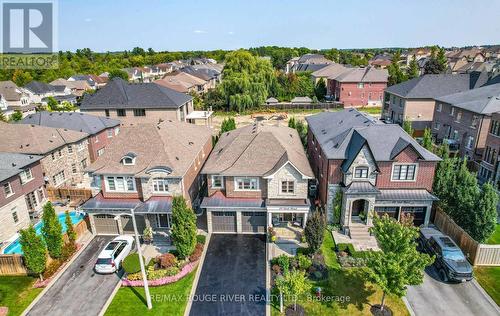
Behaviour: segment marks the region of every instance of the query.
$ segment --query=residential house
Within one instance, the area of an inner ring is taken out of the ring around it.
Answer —
[[[200,78],[206,82],[206,89],[212,89],[216,87],[216,85],[220,83],[221,79],[221,72],[214,69],[210,67],[205,67],[205,65],[195,65],[182,68],[180,71],[191,75]]]
[[[418,61],[425,58],[429,58],[431,55],[431,49],[427,47],[423,47],[425,48],[419,48],[410,50],[406,55],[406,64],[409,65],[411,61],[411,60],[415,59]]]
[[[215,146],[201,173],[207,176],[208,196],[203,199],[201,206],[206,210],[208,233],[267,233],[267,227],[305,227],[310,207],[310,203],[308,199],[308,181],[314,178],[297,131],[288,127],[266,126],[258,123],[223,133]]]
[[[81,97],[86,91],[89,91],[93,89],[88,83],[88,81],[84,80],[67,80],[60,78],[51,82],[50,84],[54,86],[63,86],[69,89],[70,93],[77,97]]]
[[[106,85],[108,81],[109,78],[108,77],[109,74],[104,76],[100,75],[98,76],[93,74],[89,74],[89,77],[95,82],[97,90],[98,89],[99,89]]]
[[[112,142],[114,138],[119,132],[120,121],[112,118],[92,115],[79,112],[53,112],[42,111],[29,115],[23,119],[20,123],[25,124],[37,125],[70,130],[81,132],[88,134],[88,147],[90,162],[91,163],[104,153],[106,147]]]
[[[486,137],[485,148],[478,172],[478,178],[481,183],[491,181],[498,191],[500,188],[500,170],[499,165],[500,159],[499,155],[500,151],[500,112],[496,112],[492,113],[490,125],[487,136]]]
[[[384,69],[391,65],[392,61],[392,56],[383,54],[379,55],[377,55],[368,61],[368,64],[376,68],[380,68]]]
[[[113,78],[107,85],[90,95],[86,95],[83,99],[80,106],[80,111],[90,114],[109,117],[119,119],[123,124],[138,123],[151,123],[155,124],[162,121],[172,120],[184,122],[188,114],[193,111],[193,104],[192,97],[187,95],[154,83],[129,83],[119,78]]]
[[[192,92],[201,94],[207,92],[210,83],[206,80],[185,72],[179,71],[174,71],[174,72],[167,74],[161,79],[155,80],[154,83],[159,85],[179,92],[188,94]]]
[[[330,64],[334,63],[334,62],[324,57],[324,55],[318,54],[306,54],[300,57],[293,58],[286,63],[285,73],[290,73],[309,71],[316,71]]]
[[[311,76],[315,84],[317,84],[320,79],[323,79],[327,88],[327,96],[333,96],[334,92],[335,91],[331,91],[331,87],[328,86],[328,79],[333,79],[339,75],[347,70],[351,66],[346,66],[341,64],[335,63],[333,63],[316,71],[311,74]]]
[[[68,81],[86,81],[90,88],[94,90],[98,88],[98,83],[94,80],[93,76],[89,75],[78,74],[68,78]]]
[[[43,157],[40,161],[42,167],[45,183],[52,187],[84,187],[86,180],[84,176],[83,171],[90,162],[90,158],[88,148],[88,134],[83,132],[74,131],[62,128],[55,128],[35,125],[0,123],[0,135],[2,135],[2,141],[0,141],[0,152],[21,153],[31,155],[38,155]]]
[[[7,118],[11,115],[16,111],[21,111],[25,115],[35,112],[35,105],[31,101],[30,97],[28,93],[25,89],[18,87],[14,82],[10,81],[0,81],[0,111],[4,113]]]
[[[90,220],[92,231],[97,234],[132,234],[133,230],[129,209],[135,208],[138,230],[141,235],[146,226],[152,227],[157,232],[165,232],[171,228],[172,202],[173,196],[183,196],[191,207],[198,207],[200,199],[200,191],[204,184],[203,178],[199,174],[212,148],[212,133],[208,127],[173,121],[165,121],[157,125],[142,124],[124,127],[120,133],[102,156],[86,169],[94,179],[93,184],[100,192],[81,206],[82,210],[90,214]]]
[[[0,185],[1,189],[0,198],[0,230],[0,245],[4,242],[8,240],[20,230],[26,228],[31,223],[30,219],[30,215],[34,216],[42,207],[46,200],[46,193],[44,187],[43,172],[40,164],[41,156],[10,153],[2,153],[0,155]]]
[[[340,218],[340,224],[347,233],[354,226],[366,227],[372,225],[372,211],[379,215],[386,213],[399,220],[403,213],[413,214],[415,225],[428,225],[432,206],[436,198],[431,192],[436,165],[440,158],[422,147],[398,125],[385,123],[354,109],[346,109],[339,112],[326,112],[306,117],[308,125],[308,157],[318,182],[319,201],[325,206],[329,221],[333,219],[332,202],[337,194],[342,194],[342,204]]]
[[[430,128],[434,119],[435,99],[442,96],[468,90],[475,87],[479,84],[472,75],[468,74],[455,75],[451,74],[427,74],[389,87],[385,89],[384,103],[382,117],[385,120],[389,120],[394,123],[402,124],[404,120],[410,120],[417,136],[422,135],[425,128]]]
[[[471,160],[479,162],[483,156],[483,152],[486,145],[486,141],[490,127],[491,117],[493,113],[500,111],[500,84],[494,84],[470,90],[443,96],[436,98],[436,105],[434,113],[434,123],[432,132],[435,136],[438,143],[443,142],[447,142],[452,150],[456,150],[461,157],[467,157]]]
[[[42,99],[49,97],[61,96],[70,94],[71,92],[69,89],[62,85],[53,85],[42,82],[36,81],[32,81],[24,87],[30,96],[32,103],[43,104]]]

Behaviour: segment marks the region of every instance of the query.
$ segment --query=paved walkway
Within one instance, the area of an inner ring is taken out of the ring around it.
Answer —
[[[376,241],[375,237],[371,236],[370,237],[372,238],[368,239],[353,239],[348,236],[337,231],[333,231],[332,233],[336,244],[341,243],[348,243],[352,244],[355,250],[358,251],[365,251],[369,249],[376,250],[374,251],[380,250]]]

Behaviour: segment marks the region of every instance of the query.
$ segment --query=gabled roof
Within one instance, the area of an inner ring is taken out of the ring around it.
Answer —
[[[55,87],[49,84],[43,82],[37,81],[32,81],[26,85],[25,88],[35,94],[43,94],[53,92],[55,92]]]
[[[119,134],[114,139],[112,143],[106,147],[106,152],[87,168],[87,171],[99,174],[115,174],[134,175],[140,177],[149,177],[148,171],[155,169],[171,170],[170,177],[182,177],[193,163],[205,144],[211,139],[211,131],[209,127],[174,121],[165,121],[157,125],[149,124],[140,124],[122,127]],[[136,154],[134,165],[122,165],[121,158],[132,153]]]
[[[8,101],[17,101],[21,100],[22,93],[21,90],[14,82],[10,81],[0,81],[0,95],[1,95]]]
[[[53,112],[41,111],[27,116],[19,123],[26,124],[30,124],[58,128],[62,128],[75,131],[84,132],[92,135],[100,132],[108,128],[118,126],[119,126],[121,121],[107,117],[96,116],[80,112]]]
[[[313,77],[331,77],[333,78],[344,72],[348,67],[345,66],[341,64],[335,63],[326,66],[316,71],[311,74]]]
[[[222,134],[201,172],[205,174],[217,174],[231,176],[268,176],[273,174],[287,163],[291,163],[296,170],[306,177],[314,177],[306,156],[299,136],[296,130],[287,127],[267,126],[256,123],[255,124],[236,129]]]
[[[476,113],[483,114],[489,114],[500,111],[500,83],[494,84],[462,92],[436,98],[437,101],[447,103],[459,108]]]
[[[187,95],[154,83],[129,83],[120,78],[114,78],[105,86],[93,94],[86,95],[81,104],[80,108],[84,110],[88,109],[131,108],[171,108],[175,109],[180,107],[192,99],[192,97]]]
[[[66,87],[70,89],[83,90],[90,90],[91,88],[87,81],[83,80],[73,80],[71,81],[60,78],[55,80],[50,83],[51,85],[62,86]]]
[[[367,67],[365,68],[349,68],[344,71],[335,77],[329,77],[329,79],[333,79],[340,82],[388,82],[388,69],[379,69],[371,67]]]
[[[469,74],[428,74],[388,87],[385,91],[399,96],[404,98],[427,99],[433,99],[445,95],[468,90],[472,88]]]
[[[347,160],[346,165],[350,165],[349,161],[354,160],[362,146],[366,144],[369,148],[376,162],[377,161],[390,161],[394,159],[394,154],[399,152],[408,146],[412,147],[422,159],[430,161],[440,161],[438,157],[421,146],[397,124],[385,124],[377,119],[373,118],[354,109],[347,109],[337,112],[326,112],[306,117],[310,129],[328,159]]]
[[[36,155],[30,155],[14,153],[10,153],[0,152],[0,181],[5,180],[20,173],[23,169],[31,164],[40,160],[44,157]]]

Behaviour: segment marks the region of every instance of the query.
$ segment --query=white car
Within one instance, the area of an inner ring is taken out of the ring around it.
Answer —
[[[109,242],[99,255],[97,261],[95,265],[95,271],[102,274],[109,273],[113,273],[120,270],[123,259],[133,250],[135,244],[133,236],[125,235],[120,235]]]

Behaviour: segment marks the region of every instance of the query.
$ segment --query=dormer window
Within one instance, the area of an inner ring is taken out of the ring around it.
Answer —
[[[121,161],[123,165],[135,165],[136,154],[134,153],[129,153],[122,157]]]
[[[369,168],[367,167],[356,167],[354,171],[354,178],[368,178],[368,174]]]

